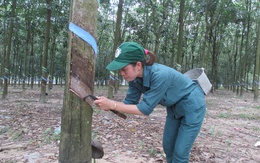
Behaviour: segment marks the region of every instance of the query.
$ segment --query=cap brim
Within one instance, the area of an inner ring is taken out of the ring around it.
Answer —
[[[130,63],[126,63],[118,62],[114,60],[108,65],[107,65],[106,69],[110,70],[108,71],[113,71],[118,70],[128,65]]]

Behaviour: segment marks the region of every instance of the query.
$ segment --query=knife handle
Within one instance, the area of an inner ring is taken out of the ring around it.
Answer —
[[[98,98],[92,95],[88,95],[84,97],[83,100],[83,101],[87,101],[85,100],[89,97],[93,100],[98,100]]]
[[[128,118],[127,117],[126,115],[120,112],[113,110],[109,110],[111,111],[115,114],[124,119]]]

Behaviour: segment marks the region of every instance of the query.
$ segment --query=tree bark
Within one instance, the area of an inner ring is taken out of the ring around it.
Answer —
[[[34,42],[33,44],[34,39],[34,35],[32,33],[31,42],[30,57],[31,63],[30,61],[31,65],[31,89],[33,89],[34,83],[35,72],[34,65],[35,65],[34,60]]]
[[[91,163],[92,158],[91,139],[92,115],[92,109],[90,104],[83,100],[71,91],[71,87],[73,84],[70,80],[77,78],[78,81],[84,83],[86,87],[81,89],[88,90],[88,94],[93,94],[94,86],[94,63],[95,59],[92,48],[88,44],[71,32],[69,32],[68,49],[67,61],[66,70],[66,82],[64,94],[64,99],[62,111],[61,128],[61,134],[59,150],[59,163]],[[71,22],[83,29],[89,33],[95,38],[97,38],[97,7],[98,5],[96,0],[71,0],[71,5],[70,22]]]
[[[113,50],[111,56],[111,60],[115,59],[114,58],[115,52],[120,43],[121,37],[121,28],[120,30],[122,19],[123,9],[123,5],[124,1],[123,0],[119,0],[117,15],[116,28],[115,27],[114,38],[114,43]],[[108,98],[113,98],[114,93],[116,93],[119,87],[119,83],[116,77],[117,75],[117,73],[115,73],[113,77],[114,77],[114,79],[113,81],[110,77],[108,93]],[[111,76],[111,73],[110,74]]]
[[[47,10],[46,14],[46,18],[47,22],[46,23],[45,34],[44,51],[42,63],[42,68],[41,85],[41,92],[40,101],[41,103],[45,103],[46,101],[46,93],[47,77],[48,67],[47,69],[48,53],[49,43],[50,37],[51,19],[51,12],[52,12],[50,8],[49,8],[51,4],[52,0],[46,0]]]
[[[234,84],[233,88],[233,92],[236,92],[236,88],[239,86],[237,86],[238,84],[237,82],[238,78],[237,71],[238,73],[237,62],[238,52],[239,42],[239,38],[238,40],[239,36],[239,24],[237,24],[236,28],[235,41],[234,39],[235,43],[235,49],[233,63],[234,61],[233,66],[234,64],[233,78]]]
[[[8,84],[10,77],[9,79],[10,71],[10,57],[11,53],[12,39],[14,24],[15,13],[16,5],[16,0],[14,0],[12,1],[12,5],[11,18],[12,18],[10,23],[8,39],[7,44],[7,50],[5,63],[4,84],[4,88],[2,98],[5,99],[6,99],[6,98],[8,94]]]
[[[239,51],[239,61],[238,76],[239,86],[237,88],[236,94],[242,96],[242,89],[245,89],[243,88],[244,82],[245,82],[243,76],[243,72],[246,71],[241,68],[243,68],[243,64],[245,64],[242,62],[246,62],[243,59],[243,47],[244,43],[245,31],[246,28],[244,24],[243,23],[243,27],[241,35],[241,39]]]
[[[259,21],[258,28],[258,39],[257,52],[255,58],[255,64],[254,79],[254,101],[256,102],[258,101],[259,93],[259,83],[260,67],[260,23]]]
[[[54,69],[54,64],[55,56],[56,48],[55,50],[56,44],[56,31],[54,30],[55,31],[53,35],[53,40],[51,49],[51,53],[50,66],[50,72],[48,77],[49,81],[48,89],[51,90],[53,87]]]
[[[27,60],[29,53],[30,42],[31,38],[30,39],[31,35],[31,31],[30,29],[31,23],[31,18],[27,18],[29,17],[29,10],[27,10],[26,26],[26,30],[27,34],[26,39],[26,43],[25,47],[26,46],[24,55],[23,60],[23,71],[22,75],[23,81],[22,87],[24,91],[25,89],[25,83],[28,75],[27,72],[27,62],[28,58]]]
[[[182,58],[183,54],[182,56],[183,46],[183,29],[184,23],[183,18],[184,20],[184,15],[185,9],[184,11],[185,4],[185,0],[181,0],[180,5],[179,21],[179,30],[178,45],[177,60],[177,64],[182,65],[182,60],[183,56]]]

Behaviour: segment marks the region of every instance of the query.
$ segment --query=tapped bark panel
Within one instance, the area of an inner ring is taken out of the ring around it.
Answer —
[[[87,49],[86,44],[75,44],[75,41],[72,45],[71,65],[70,76],[70,84],[69,86],[72,91],[77,95],[82,98],[88,94],[93,94],[94,86],[94,54],[86,54],[90,52],[84,49]],[[80,40],[81,43],[84,42]]]

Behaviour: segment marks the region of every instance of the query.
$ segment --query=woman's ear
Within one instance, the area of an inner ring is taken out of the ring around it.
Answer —
[[[142,68],[142,62],[138,61],[136,64],[137,67],[138,65],[138,68]]]

